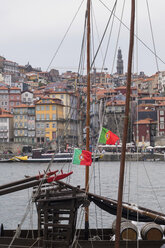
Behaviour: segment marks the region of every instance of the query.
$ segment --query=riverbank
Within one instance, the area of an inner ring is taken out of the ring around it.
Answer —
[[[126,153],[126,161],[165,161],[165,155],[161,153],[155,153],[151,154],[149,153]],[[104,154],[100,154],[101,158],[100,157],[99,161],[120,161],[121,155],[121,153],[105,152]],[[19,156],[16,154],[1,154],[0,156],[0,160],[6,159],[10,159],[15,156]]]
[[[154,154],[146,153],[126,153],[126,161],[165,161],[165,157],[164,154],[158,153],[152,153]],[[106,152],[104,153],[102,158],[100,158],[100,161],[120,161],[121,155],[121,153],[114,153],[110,152]]]

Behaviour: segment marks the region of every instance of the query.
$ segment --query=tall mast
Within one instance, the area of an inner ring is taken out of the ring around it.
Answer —
[[[124,177],[125,161],[126,145],[128,128],[129,112],[130,95],[131,79],[132,59],[133,55],[134,37],[134,31],[135,11],[135,0],[132,0],[131,14],[130,33],[130,39],[129,50],[128,61],[127,78],[126,103],[125,112],[124,127],[123,131],[122,148],[121,158],[120,165],[120,174],[119,178],[118,195],[117,217],[116,225],[115,242],[115,248],[119,248],[120,246],[120,226],[122,211],[122,205],[123,187]]]
[[[87,101],[86,118],[86,150],[89,151],[89,142],[90,124],[90,1],[92,0],[87,0]],[[85,209],[85,238],[88,239],[89,220],[89,210],[87,206]],[[85,188],[86,192],[89,192],[89,166],[86,166],[85,173]]]

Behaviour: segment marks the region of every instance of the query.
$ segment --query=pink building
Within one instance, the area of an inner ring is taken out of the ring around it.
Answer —
[[[21,89],[16,87],[13,87],[9,89],[9,110],[12,114],[13,112],[13,108],[21,104]]]

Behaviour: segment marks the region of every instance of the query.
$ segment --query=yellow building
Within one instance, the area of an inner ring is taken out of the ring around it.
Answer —
[[[65,128],[67,131],[67,138],[66,142],[73,145],[73,143],[76,144],[78,139],[78,102],[78,98],[76,94],[72,92],[68,92],[64,91],[62,92],[58,91],[54,91],[47,94],[50,98],[56,98],[61,99],[64,106],[64,112]]]
[[[51,98],[47,97],[43,97],[35,103],[36,111],[36,133],[37,143],[43,143],[48,142],[53,140],[58,141],[63,134],[64,132],[64,122],[63,105],[61,100],[59,99]]]

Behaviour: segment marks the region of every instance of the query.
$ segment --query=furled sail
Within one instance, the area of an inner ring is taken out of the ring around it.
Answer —
[[[165,225],[165,215],[161,213],[147,209],[139,206],[128,204],[130,203],[123,203],[122,206],[122,217],[123,217],[130,220],[142,222],[154,222],[161,225]],[[89,193],[88,196],[89,200],[95,203],[98,207],[107,212],[113,215],[116,215],[117,213],[117,201],[109,198],[104,197]]]

